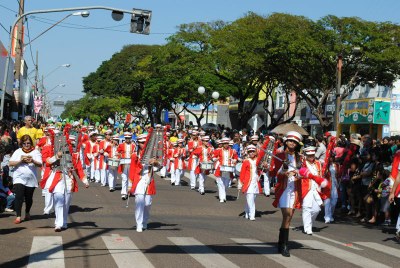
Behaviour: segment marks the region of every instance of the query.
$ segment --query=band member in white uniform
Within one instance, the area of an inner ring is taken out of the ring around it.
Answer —
[[[105,139],[100,142],[99,147],[99,154],[100,152],[99,159],[99,164],[100,180],[101,184],[104,188],[108,183],[108,179],[109,167],[107,163],[109,157],[108,152],[112,142],[111,139],[112,130],[107,130],[105,133]]]
[[[202,139],[202,144],[201,146],[196,148],[193,152],[193,157],[194,159],[198,159],[198,167],[197,165],[195,172],[197,176],[198,174],[199,188],[199,192],[202,196],[203,195],[205,194],[204,185],[205,179],[206,177],[210,172],[213,166],[213,163],[211,162],[213,153],[213,148],[209,144],[209,136],[203,136]],[[205,170],[206,169],[201,169],[201,163],[210,163],[211,169]]]
[[[84,153],[85,159],[86,173],[88,177],[89,177],[91,182],[95,182],[95,168],[97,164],[98,144],[96,143],[97,133],[93,131],[89,133],[89,141],[87,141],[84,147],[85,149]]]
[[[256,146],[252,145],[247,146],[247,151],[250,157],[243,161],[242,168],[240,174],[240,180],[242,184],[242,192],[246,195],[245,218],[254,221],[255,219],[255,214],[256,210],[255,205],[255,201],[257,194],[261,193],[261,186],[259,181],[260,177],[258,173],[258,167]]]
[[[284,147],[284,151],[278,153],[275,155],[283,161],[278,160],[274,161],[274,166],[270,172],[271,177],[277,176],[278,181],[276,185],[275,192],[276,197],[272,206],[281,208],[282,217],[282,221],[279,234],[278,251],[281,254],[286,257],[290,257],[290,254],[288,246],[289,228],[292,217],[296,208],[301,208],[300,199],[301,180],[298,177],[298,171],[301,167],[302,161],[299,153],[300,149],[300,143],[302,140],[302,136],[300,133],[293,131],[288,131]]]
[[[304,229],[304,234],[312,235],[312,225],[320,211],[320,206],[324,203],[320,195],[320,190],[323,185],[324,188],[327,184],[327,181],[321,177],[321,163],[317,160],[315,158],[316,147],[310,146],[303,149],[306,158],[304,162],[303,167],[299,172],[302,177],[302,217]],[[302,172],[306,172],[306,177],[304,173]],[[305,168],[308,171],[304,171]]]
[[[193,130],[191,135],[192,139],[188,141],[187,147],[188,145],[189,160],[188,167],[190,174],[190,184],[191,190],[195,189],[198,176],[195,171],[199,163],[197,158],[193,157],[193,153],[194,151],[197,147],[201,147],[202,143],[198,136],[198,131],[194,130]]]
[[[148,163],[142,163],[145,151],[147,134],[143,134],[138,137],[138,146],[139,148],[137,152],[132,154],[131,160],[132,159],[130,167],[129,178],[132,183],[132,187],[131,191],[135,196],[135,208],[136,230],[137,232],[141,232],[145,229],[147,229],[147,225],[150,215],[150,210],[152,203],[152,195],[156,195],[155,183],[153,174],[155,170],[153,172],[153,167],[160,167],[160,163],[154,158],[150,159]]]
[[[183,176],[184,171],[186,167],[184,159],[186,158],[186,150],[183,145],[184,141],[183,139],[178,139],[177,142],[178,146],[174,150],[173,154],[174,162],[174,172],[175,174],[174,179],[171,175],[171,185],[180,186],[180,183]]]
[[[108,166],[108,179],[109,191],[114,193],[115,189],[116,181],[118,174],[118,167],[114,166]],[[108,149],[107,153],[108,155],[108,159],[112,159],[117,160],[119,159],[117,150],[118,150],[119,135],[117,134],[112,137],[112,144]]]
[[[220,140],[223,145],[223,149],[218,149],[214,152],[214,156],[213,160],[218,162],[218,166],[215,173],[219,193],[219,197],[220,203],[226,202],[226,191],[229,187],[229,182],[230,184],[232,174],[234,171],[234,167],[237,161],[238,157],[236,151],[229,147],[230,138],[224,138]]]
[[[128,188],[129,184],[128,177],[130,167],[131,159],[132,154],[136,151],[136,147],[134,143],[132,143],[132,134],[128,132],[124,133],[125,142],[124,142],[118,146],[118,151],[120,159],[119,172],[121,175],[122,181],[121,196],[122,200],[126,200],[128,196]]]

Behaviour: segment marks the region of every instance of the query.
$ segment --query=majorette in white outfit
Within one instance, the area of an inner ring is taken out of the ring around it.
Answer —
[[[221,203],[226,202],[226,190],[228,189],[232,176],[233,171],[234,173],[234,167],[237,161],[238,157],[236,151],[229,147],[230,138],[224,138],[219,141],[223,144],[223,148],[219,148],[216,150],[214,152],[213,160],[218,162],[218,164],[215,173],[219,194],[219,199]]]
[[[129,183],[128,177],[131,161],[131,157],[134,152],[135,154],[136,146],[132,141],[132,134],[128,132],[125,132],[124,135],[125,141],[121,144],[119,144],[118,149],[119,156],[120,158],[120,163],[118,171],[121,175],[122,182],[121,194],[121,198],[124,200],[128,199],[127,198]]]
[[[209,136],[204,136],[200,139],[202,139],[202,146],[196,148],[193,152],[193,159],[194,159],[198,160],[198,164],[195,170],[195,174],[198,175],[199,187],[198,192],[202,195],[206,194],[205,193],[204,183],[205,181],[206,175],[210,174],[210,170],[201,169],[201,163],[212,163],[213,148],[209,144]]]
[[[171,185],[179,186],[185,169],[186,167],[185,161],[184,161],[186,157],[186,150],[183,145],[184,140],[182,139],[178,139],[177,142],[177,147],[173,150],[172,159],[173,157],[174,172],[174,176],[171,176]]]
[[[281,208],[282,217],[282,221],[279,234],[278,251],[281,254],[286,257],[290,257],[290,254],[288,246],[289,228],[295,209],[301,207],[300,202],[300,190],[301,186],[300,181],[298,178],[298,170],[301,165],[301,158],[297,150],[299,149],[302,136],[300,133],[294,131],[290,131],[287,133],[284,150],[275,155],[282,160],[274,160],[274,165],[270,171],[271,177],[277,177],[278,181],[275,187],[275,199],[272,206]]]
[[[257,194],[261,193],[261,186],[259,180],[260,178],[258,170],[258,165],[256,148],[253,144],[246,147],[249,157],[243,161],[241,170],[240,175],[240,180],[242,184],[242,192],[246,195],[245,218],[254,221],[255,219],[255,214],[256,210],[255,205],[255,201]]]
[[[112,166],[108,165],[108,183],[110,192],[116,191],[115,190],[116,181],[118,174],[118,167],[116,166]],[[108,147],[107,151],[108,159],[112,159],[117,160],[119,159],[119,155],[117,151],[118,149],[118,144],[119,138],[118,134],[117,134],[112,137],[112,142],[111,146]]]
[[[320,211],[320,207],[323,203],[321,196],[321,187],[326,187],[329,182],[321,177],[321,163],[317,160],[315,158],[316,147],[310,146],[302,150],[306,156],[302,169],[299,172],[302,177],[301,183],[302,193],[302,217],[304,229],[304,233],[312,236],[312,225]]]

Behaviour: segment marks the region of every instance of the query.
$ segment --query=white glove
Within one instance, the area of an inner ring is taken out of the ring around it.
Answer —
[[[144,179],[145,185],[149,185],[150,183],[150,178],[148,177],[146,177],[145,181]]]

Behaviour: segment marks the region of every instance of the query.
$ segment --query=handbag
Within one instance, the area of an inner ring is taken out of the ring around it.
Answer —
[[[349,170],[348,170],[347,175],[346,173],[343,177],[342,175],[341,181],[343,182],[347,182],[350,181]]]
[[[373,198],[371,194],[368,194],[364,196],[364,202],[367,204],[372,204],[373,202]]]

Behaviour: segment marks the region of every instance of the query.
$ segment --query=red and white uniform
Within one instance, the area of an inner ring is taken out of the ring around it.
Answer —
[[[76,174],[81,181],[87,185],[88,183],[87,179],[84,173],[79,157],[79,152],[71,154],[73,170],[59,170],[61,169],[56,167],[59,160],[54,155],[48,158],[47,161],[46,169],[44,173],[45,189],[53,195],[54,203],[54,208],[56,216],[55,225],[56,228],[67,228],[67,219],[69,208],[71,201],[71,194],[78,191],[78,186],[76,178],[73,174]],[[70,151],[72,148],[70,146]]]
[[[140,150],[138,155],[137,153],[132,154],[131,160],[131,164],[129,172],[129,177],[131,181],[132,185],[131,193],[135,194],[135,217],[136,221],[137,231],[142,231],[143,227],[146,230],[149,217],[152,200],[152,195],[155,195],[156,193],[155,183],[153,173],[153,167],[148,165],[143,166],[141,162]]]
[[[173,151],[172,155],[174,160],[174,164],[175,170],[180,169],[182,170],[186,168],[186,165],[184,160],[186,156],[186,149],[184,148],[176,147],[178,148],[174,148]]]
[[[86,142],[84,152],[85,161],[85,165],[90,167],[90,179],[93,180],[94,180],[95,176],[95,172],[97,168],[98,164],[98,159],[99,147],[97,142],[94,142],[90,140]]]
[[[121,143],[123,144],[119,144],[117,151],[119,153],[120,157],[120,164],[118,170],[118,171],[121,175],[121,181],[122,185],[121,190],[121,195],[125,197],[128,193],[128,189],[129,183],[128,178],[131,162],[131,158],[133,154],[134,154],[136,149],[136,145],[132,142],[129,144],[125,142]]]
[[[279,158],[283,160],[281,161],[279,160],[274,161],[274,165],[270,171],[270,177],[277,177],[277,183],[275,187],[275,199],[273,203],[273,207],[288,208],[301,208],[301,201],[300,197],[301,193],[301,180],[293,176],[288,177],[287,172],[297,170],[293,167],[297,167],[297,161],[301,161],[299,157],[296,157],[296,154],[291,154],[287,152],[280,152],[275,155]],[[283,170],[282,161],[287,161],[288,161],[289,165],[287,171]]]
[[[321,197],[322,195],[321,190],[321,186],[325,187],[328,181],[321,177],[321,164],[318,160],[314,160],[314,162],[304,161],[302,170],[300,170],[300,174],[303,174],[303,170],[307,169],[308,171],[306,176],[302,177],[301,182],[301,189],[302,211],[302,215],[304,230],[304,232],[308,234],[312,234],[312,225],[320,211],[320,207],[323,203],[323,198],[326,199],[325,195],[322,199]]]
[[[237,152],[234,149],[230,148],[226,149],[222,148],[218,148],[218,149],[214,151],[214,160],[218,161],[218,166],[215,172],[215,176],[220,177],[221,175],[221,166],[229,166],[233,167],[238,158]]]
[[[197,147],[193,152],[193,158],[198,159],[198,163],[195,169],[195,174],[199,174],[203,172],[201,171],[200,167],[200,163],[205,162],[210,162],[212,161],[213,149],[211,146],[200,146],[202,147]],[[205,171],[204,173],[209,175],[209,171]]]
[[[194,140],[192,139],[188,141],[188,151],[190,155],[189,158],[188,169],[191,170],[195,170],[198,164],[197,159],[194,159],[193,157],[193,153],[196,149],[197,148],[202,146],[202,142],[198,139]]]

